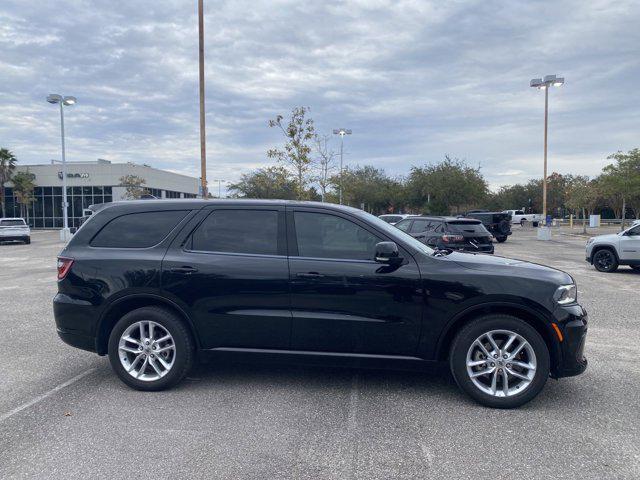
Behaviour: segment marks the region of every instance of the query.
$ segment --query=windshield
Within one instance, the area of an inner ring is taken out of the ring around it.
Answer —
[[[460,234],[469,233],[484,234],[489,235],[489,233],[486,229],[482,223],[468,222],[447,222],[447,231],[450,233]]]
[[[24,226],[26,225],[23,219],[4,219],[0,221],[0,226]]]
[[[375,216],[361,210],[353,209],[360,216],[367,221],[375,225],[379,229],[387,233],[391,236],[401,237],[402,241],[410,245],[416,249],[428,255],[433,255],[434,250],[414,238],[410,235],[389,224]]]

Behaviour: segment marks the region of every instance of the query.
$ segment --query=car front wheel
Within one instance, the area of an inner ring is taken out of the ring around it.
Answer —
[[[610,273],[615,271],[618,267],[618,263],[617,259],[615,255],[611,250],[607,249],[601,249],[596,252],[593,257],[593,264],[596,269],[601,272]]]
[[[193,362],[194,352],[194,344],[188,331],[181,319],[168,310],[161,307],[151,306],[137,309],[128,313],[117,322],[110,335],[108,349],[110,362],[114,371],[125,384],[135,389],[151,391],[167,389],[177,384],[186,376]]]
[[[550,361],[548,348],[540,335],[531,325],[515,317],[500,314],[484,316],[466,325],[457,335],[452,345],[450,353],[450,367],[457,384],[466,393],[479,403],[492,408],[516,408],[533,399],[543,388],[549,375]]]

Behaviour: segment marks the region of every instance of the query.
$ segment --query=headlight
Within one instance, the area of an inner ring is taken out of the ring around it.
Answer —
[[[563,305],[573,303],[577,300],[577,289],[575,284],[568,285],[563,285],[557,288],[556,292],[554,294],[554,298],[557,303]]]

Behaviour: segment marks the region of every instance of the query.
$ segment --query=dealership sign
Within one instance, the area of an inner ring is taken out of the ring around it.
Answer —
[[[89,178],[89,173],[67,173],[67,178]],[[63,172],[59,171],[58,174],[59,179],[62,180],[63,178]]]

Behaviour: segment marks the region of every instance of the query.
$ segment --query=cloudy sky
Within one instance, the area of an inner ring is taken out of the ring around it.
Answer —
[[[372,164],[394,175],[405,175],[412,166],[439,161],[446,153],[480,166],[493,187],[541,176],[544,95],[528,86],[529,79],[547,74],[564,75],[567,84],[550,92],[550,170],[596,175],[610,153],[640,146],[640,2],[593,0],[539,2],[362,0],[347,2],[323,1],[205,1],[205,24],[208,178],[236,180],[242,172],[270,164],[265,150],[282,143],[277,130],[268,128],[266,121],[299,105],[309,106],[320,134],[342,126],[354,130],[345,143],[345,163]],[[1,0],[0,13],[0,146],[13,150],[22,163],[42,163],[59,157],[59,121],[55,107],[44,101],[48,92],[78,96],[79,103],[66,113],[68,161],[104,158],[117,162],[132,161],[199,176],[197,1],[65,0],[45,1]]]

